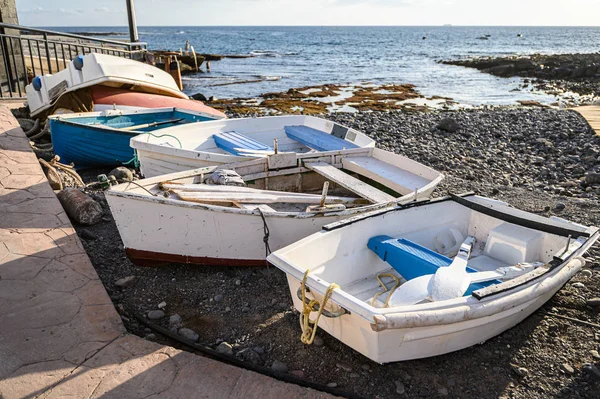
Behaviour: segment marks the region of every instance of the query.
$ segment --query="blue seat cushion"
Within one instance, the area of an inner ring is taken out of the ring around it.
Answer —
[[[285,126],[284,128],[286,135],[290,138],[303,144],[308,147],[318,151],[330,151],[355,148],[359,148],[357,145],[349,141],[341,139],[325,132],[305,126]]]
[[[452,264],[452,259],[449,258],[404,238],[395,238],[384,235],[371,238],[366,246],[374,252],[384,261],[388,263],[403,277],[407,280],[411,280],[418,277],[429,274],[434,274],[439,267],[444,267]],[[465,295],[470,295],[472,291],[480,289],[487,286],[499,282],[494,280],[489,282],[471,283]],[[467,273],[474,273],[478,271],[467,266]]]
[[[218,133],[213,135],[213,139],[218,147],[235,155],[249,155],[242,151],[238,151],[243,149],[248,150],[266,151],[273,150],[273,148],[240,133],[233,131],[228,132]]]

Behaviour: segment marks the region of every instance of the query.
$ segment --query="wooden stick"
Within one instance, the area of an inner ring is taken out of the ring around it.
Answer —
[[[593,323],[585,321],[570,317],[554,313],[548,312],[545,314],[555,317],[575,322],[584,325],[600,329],[600,325],[598,324]]]

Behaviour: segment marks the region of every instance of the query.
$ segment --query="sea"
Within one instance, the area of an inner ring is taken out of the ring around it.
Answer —
[[[535,100],[546,103],[556,101],[555,97],[542,92],[519,89],[521,78],[499,78],[468,68],[439,64],[440,60],[485,56],[524,55],[535,53],[552,53],[597,52],[600,41],[600,27],[487,27],[483,26],[345,27],[320,26],[290,27],[236,27],[232,26],[212,27],[181,27],[138,27],[140,40],[147,43],[149,49],[184,49],[187,40],[198,53],[253,55],[249,58],[226,59],[211,63],[211,73],[202,72],[184,77],[184,91],[189,94],[200,93],[218,98],[240,98],[254,97],[267,92],[279,92],[293,88],[324,84],[397,83],[411,83],[422,95],[450,97],[461,103],[475,105],[496,105],[513,104],[518,100]],[[110,33],[109,39],[128,40],[127,27],[53,27],[48,29],[70,32]]]

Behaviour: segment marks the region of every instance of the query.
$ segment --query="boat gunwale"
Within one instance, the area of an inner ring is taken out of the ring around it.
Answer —
[[[232,160],[242,158],[247,159],[251,159],[251,157],[238,156],[225,153],[216,153],[205,151],[200,151],[195,149],[179,148],[174,148],[157,143],[151,143],[148,141],[142,141],[143,132],[139,137],[131,138],[130,145],[132,148],[146,151],[150,153],[170,155],[190,159],[196,159],[203,155],[203,157],[216,155],[229,158]],[[349,127],[326,119],[308,115],[277,115],[275,116],[249,117],[228,119],[224,118],[213,121],[204,122],[202,128],[209,129],[213,125],[217,125],[213,122],[227,123],[236,121],[254,121],[266,118],[273,119],[289,119],[301,121],[300,125],[307,126],[307,120],[315,120],[320,122],[329,123],[343,127],[349,131],[353,131],[362,136],[370,142],[366,145],[354,149],[364,149],[375,148],[376,141],[364,133],[355,129]],[[320,153],[330,153],[336,151],[344,151],[342,150],[334,150],[332,151],[323,151]],[[162,151],[155,151],[158,147]],[[306,153],[297,153],[299,155]],[[176,150],[177,154],[172,151]],[[331,135],[332,133],[326,133]]]

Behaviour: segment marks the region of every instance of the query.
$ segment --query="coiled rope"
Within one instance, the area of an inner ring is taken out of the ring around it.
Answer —
[[[336,288],[340,288],[338,284],[332,283],[328,288],[321,303],[315,299],[310,300],[310,302],[306,303],[306,281],[310,270],[307,269],[302,280],[301,285],[302,298],[303,308],[300,314],[300,326],[302,331],[301,338],[300,337],[302,343],[309,345],[313,343],[318,327],[318,322],[333,292]],[[317,317],[313,320],[310,319],[310,312],[317,311]],[[318,305],[318,310],[314,309]]]

